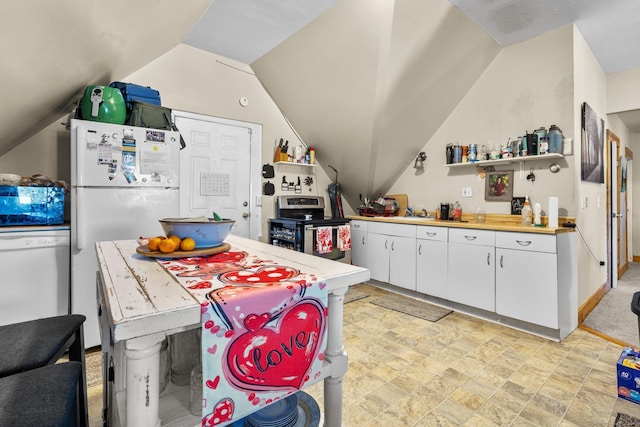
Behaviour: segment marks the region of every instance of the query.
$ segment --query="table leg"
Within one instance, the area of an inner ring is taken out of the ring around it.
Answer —
[[[343,310],[344,296],[349,288],[341,288],[335,290],[328,295],[328,331],[327,338],[326,359],[331,362],[331,375],[324,379],[324,427],[340,427],[342,424],[342,411],[343,377],[347,370],[348,358],[344,350],[343,339]]]
[[[159,353],[165,334],[155,334],[125,341],[126,366],[126,427],[157,427],[161,426],[159,415]]]

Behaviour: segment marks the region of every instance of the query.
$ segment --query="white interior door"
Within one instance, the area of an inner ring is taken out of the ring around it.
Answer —
[[[214,211],[224,218],[234,219],[236,222],[232,230],[232,234],[255,239],[255,234],[252,230],[252,217],[260,217],[259,210],[252,201],[252,151],[256,145],[252,142],[253,130],[247,123],[218,120],[212,117],[193,115],[187,117],[177,112],[174,118],[177,127],[185,140],[186,146],[180,153],[181,184],[180,189],[180,215],[184,217],[197,216],[211,217]]]

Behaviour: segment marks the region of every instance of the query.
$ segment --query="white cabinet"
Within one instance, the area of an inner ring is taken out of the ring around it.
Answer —
[[[382,281],[397,286],[412,290],[416,290],[416,253],[415,249],[416,235],[416,225],[410,225],[370,222],[368,226],[366,249],[366,263],[371,275],[371,279]]]
[[[495,231],[467,229],[449,229],[448,260],[448,300],[489,311],[495,311],[495,270],[494,266],[495,252]]]
[[[367,237],[367,221],[352,220],[351,223],[351,238],[352,246],[351,253],[352,257],[351,260],[353,265],[368,268],[367,263],[366,249]]]
[[[352,260],[354,264],[368,268],[372,279],[388,283],[441,299],[440,303],[447,305],[447,301],[466,305],[469,311],[502,323],[531,331],[556,340],[561,340],[577,327],[577,276],[576,233],[568,232],[553,234],[496,231],[431,225],[416,225],[354,220],[352,224]],[[455,309],[457,304],[449,304]]]
[[[448,253],[448,228],[435,226],[417,226],[416,235],[416,290],[421,293],[445,299],[448,299],[447,267]]]
[[[577,325],[576,279],[571,269],[575,267],[575,242],[571,243],[571,239],[575,239],[574,233],[566,233],[555,235],[541,235],[525,233],[497,232],[496,237],[496,313],[516,319],[549,328],[561,330],[561,335],[574,329]]]

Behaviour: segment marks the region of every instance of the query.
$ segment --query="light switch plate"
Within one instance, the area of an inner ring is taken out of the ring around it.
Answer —
[[[573,154],[572,145],[572,138],[565,138],[563,141],[563,155],[571,155]]]
[[[472,188],[470,187],[463,187],[462,190],[462,197],[466,198],[471,197],[472,197]]]

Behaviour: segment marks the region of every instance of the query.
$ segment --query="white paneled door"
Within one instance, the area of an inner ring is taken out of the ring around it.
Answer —
[[[218,122],[213,118],[184,117],[176,114],[175,123],[187,145],[180,153],[181,186],[180,191],[180,216],[185,217],[205,216],[211,217],[214,211],[224,218],[234,219],[236,221],[231,233],[244,237],[251,237],[251,165],[252,129],[241,122],[234,124]]]

